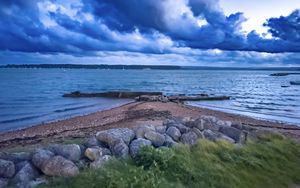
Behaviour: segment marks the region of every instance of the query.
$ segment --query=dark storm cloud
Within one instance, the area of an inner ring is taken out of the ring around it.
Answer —
[[[248,43],[248,48],[246,49],[262,52],[270,52],[274,53],[279,52],[300,52],[300,10],[296,10],[286,17],[282,16],[278,18],[271,18],[267,20],[264,26],[268,27],[270,32],[274,38],[272,39],[264,39],[259,36],[255,31],[250,32],[247,37]]]
[[[172,53],[179,48],[204,49],[217,49],[231,51],[251,51],[277,53],[282,52],[300,52],[300,25],[299,10],[295,11],[287,17],[271,18],[264,23],[274,38],[268,39],[262,37],[254,31],[247,34],[241,31],[241,24],[246,20],[241,12],[226,16],[218,4],[218,0],[163,0],[159,1],[151,0],[98,0],[66,1],[62,0],[58,1],[53,0],[49,1],[43,0],[37,1],[5,0],[0,2],[0,50],[28,52],[53,53],[84,54],[92,54],[98,51],[126,51],[148,53]],[[39,7],[46,4],[48,8]]]
[[[140,28],[144,32],[156,30],[169,36],[176,41],[180,41],[184,44],[191,47],[207,49],[212,48],[220,48],[226,50],[234,50],[238,47],[242,49],[241,44],[242,35],[239,33],[240,25],[245,19],[241,13],[232,14],[228,18],[222,13],[217,5],[218,1],[204,0],[190,0],[188,5],[185,1],[178,1],[164,0],[160,1],[146,0],[130,0],[126,1],[120,0],[108,1],[110,0],[96,1],[87,0],[85,3],[92,8],[93,13],[100,18],[104,17],[102,9],[111,10],[110,16],[117,19],[111,19],[106,23],[121,31],[134,29],[136,27]],[[197,20],[204,20],[208,23],[201,27],[197,25]]]
[[[300,10],[295,10],[295,11],[290,14],[290,15],[286,17],[282,16],[278,18],[270,18],[264,25],[270,28],[269,31],[273,36],[286,41],[295,42],[300,42]]]

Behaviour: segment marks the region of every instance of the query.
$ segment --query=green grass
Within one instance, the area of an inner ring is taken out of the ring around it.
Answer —
[[[236,146],[226,142],[213,142],[205,140],[201,140],[198,144],[191,147],[182,145],[172,149],[155,149],[151,147],[144,148],[140,155],[134,160],[129,159],[121,161],[117,160],[113,160],[103,168],[95,171],[89,170],[83,171],[79,176],[71,178],[57,178],[51,179],[49,184],[42,187],[70,187],[79,188],[84,187],[89,188],[112,187],[120,188],[131,187],[160,187],[164,188],[171,187],[188,187],[203,188],[207,187],[234,188],[274,188],[289,187],[294,184],[300,184],[300,146],[291,141],[275,135],[262,138],[258,141],[250,143],[242,147]]]

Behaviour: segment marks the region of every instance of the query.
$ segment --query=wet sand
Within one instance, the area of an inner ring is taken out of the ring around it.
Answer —
[[[60,121],[47,123],[23,129],[0,133],[0,149],[4,149],[30,145],[57,142],[63,142],[67,140],[85,138],[96,133],[98,131],[118,127],[126,127],[130,128],[140,125],[148,124],[157,125],[166,119],[172,116],[179,117],[187,117],[196,118],[205,115],[214,116],[222,120],[237,122],[259,129],[266,129],[281,133],[293,139],[298,142],[300,142],[300,126],[255,119],[250,117],[217,111],[204,108],[194,107],[187,105],[170,102],[166,103],[158,102],[133,102],[128,104],[108,110],[92,113],[87,115],[79,116]]]

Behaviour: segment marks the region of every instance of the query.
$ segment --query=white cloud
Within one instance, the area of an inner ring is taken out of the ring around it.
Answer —
[[[240,0],[220,0],[220,6],[224,11],[226,15],[228,15],[237,12],[243,12],[247,20],[247,21],[242,24],[244,31],[250,32],[255,29],[259,34],[267,33],[267,28],[263,27],[263,23],[269,18],[273,17],[286,16],[290,14],[294,10],[300,7],[299,0],[252,0],[248,1]]]

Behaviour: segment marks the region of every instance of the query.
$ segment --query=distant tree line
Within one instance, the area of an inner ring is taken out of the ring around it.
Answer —
[[[139,70],[146,69],[167,70],[267,70],[280,71],[278,70],[285,71],[300,71],[300,67],[220,67],[198,66],[186,66],[164,65],[112,65],[102,64],[94,65],[74,64],[10,64],[6,65],[0,66],[0,68],[52,68],[73,69],[134,69]]]
[[[23,64],[19,65],[15,64],[9,64],[7,65],[6,65],[2,68],[54,68],[73,69],[155,69],[170,70],[174,70],[181,69],[181,67],[179,66],[168,66],[162,65],[164,66],[158,65],[108,65],[104,64],[98,65],[92,65],[72,64]]]

